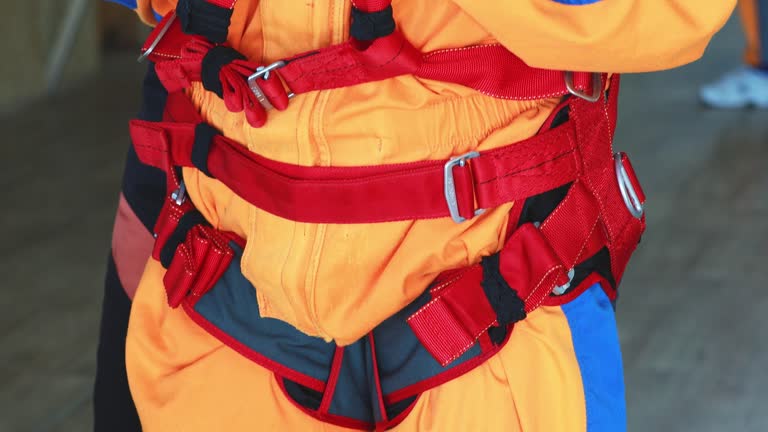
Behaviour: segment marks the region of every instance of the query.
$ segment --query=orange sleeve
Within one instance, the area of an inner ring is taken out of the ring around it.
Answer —
[[[137,0],[136,5],[136,11],[141,19],[141,20],[149,25],[154,25],[158,23],[155,17],[155,13],[163,16],[173,9],[176,4],[176,0]]]
[[[504,45],[532,66],[554,69],[600,72],[643,72],[673,68],[699,59],[711,38],[724,24],[735,7],[736,0],[508,0],[452,0],[489,31]]]

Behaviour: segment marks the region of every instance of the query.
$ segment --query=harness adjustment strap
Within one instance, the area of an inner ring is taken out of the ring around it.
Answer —
[[[492,327],[508,325],[525,318],[526,314],[537,308],[549,294],[555,284],[566,284],[568,280],[564,267],[542,234],[534,225],[529,223],[522,226],[514,232],[498,255],[498,267],[493,269],[493,258],[483,265],[477,264],[460,271],[458,276],[433,292],[433,299],[406,320],[421,343],[444,368],[472,347],[478,338]],[[489,286],[498,280],[500,274],[512,292],[500,298],[494,294],[491,299],[500,301],[499,307],[512,306],[511,310],[496,311],[485,291],[497,291]],[[522,300],[523,306],[521,311],[515,297]],[[494,269],[492,273],[485,272]]]
[[[214,43],[224,43],[227,39],[228,30],[233,12],[233,7],[236,0],[232,1],[227,1],[185,0],[179,0],[177,4],[176,13],[181,24],[181,29],[187,34],[202,36]]]

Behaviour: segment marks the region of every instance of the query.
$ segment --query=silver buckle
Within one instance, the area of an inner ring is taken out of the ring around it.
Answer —
[[[565,71],[565,81],[566,87],[570,94],[583,99],[589,102],[595,102],[601,99],[603,88],[601,73],[592,73],[592,85],[593,89],[591,95],[575,88],[574,81],[574,73],[571,71]]]
[[[454,167],[460,166],[462,167],[466,165],[468,160],[479,157],[481,153],[474,151],[450,159],[444,166],[444,193],[450,215],[454,222],[459,223],[468,220],[460,215],[453,171]],[[480,215],[484,213],[485,209],[475,209],[474,216]]]
[[[552,293],[557,296],[563,295],[570,287],[572,282],[575,275],[575,269],[571,268],[567,274],[568,282],[562,285],[556,286],[553,288]]]
[[[176,18],[175,11],[173,14],[168,20],[160,31],[157,36],[149,47],[137,58],[137,62],[141,63],[153,52],[159,43],[168,31]]]
[[[619,189],[623,200],[631,215],[638,219],[642,218],[644,211],[644,207],[629,177],[622,161],[623,157],[622,153],[619,152],[614,154],[615,167]]]
[[[274,108],[258,85],[257,80],[260,79],[268,80],[271,71],[285,66],[287,62],[281,60],[266,66],[262,66],[256,69],[255,73],[248,77],[247,81],[251,90],[265,110],[270,110]],[[293,93],[289,93],[288,96],[289,100],[296,95]]]
[[[171,197],[178,206],[182,205],[186,199],[186,187],[184,182],[182,181],[180,184],[179,188],[174,191],[171,195]]]

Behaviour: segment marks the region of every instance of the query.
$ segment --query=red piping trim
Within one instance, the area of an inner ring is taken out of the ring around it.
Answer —
[[[187,298],[182,303],[182,307],[193,321],[213,336],[223,343],[242,355],[263,367],[313,390],[321,392],[324,392],[326,385],[322,381],[289,368],[272,360],[254,351],[220,329],[211,323],[194,309],[192,302]]]
[[[326,391],[324,392],[321,404],[318,409],[319,412],[323,414],[327,413],[333,399],[333,398],[340,373],[341,367],[343,360],[345,347],[337,346],[334,355],[328,380],[326,384]]]
[[[382,422],[377,422],[376,429],[377,431],[386,426],[389,421],[386,410],[386,407],[383,398],[383,392],[379,372],[377,361],[377,357],[373,332],[369,332],[368,336],[369,340],[373,371],[374,379],[376,388],[375,389],[377,401],[382,418]]]
[[[347,428],[361,430],[370,430],[373,425],[369,423],[349,418],[326,413],[321,413],[317,411],[308,409],[297,402],[289,395],[280,376],[276,374],[276,380],[286,399],[302,412],[320,421]]]
[[[494,355],[504,347],[510,338],[512,331],[507,332],[505,340],[499,346],[493,346],[491,350],[482,353],[476,357],[461,364],[449,370],[433,376],[427,379],[395,391],[389,394],[384,396],[385,403],[392,404],[407,398],[424,392],[460,376],[470,371],[481,364]]]

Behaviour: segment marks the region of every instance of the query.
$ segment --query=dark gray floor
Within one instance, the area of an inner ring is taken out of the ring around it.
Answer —
[[[625,360],[630,431],[768,431],[768,343],[764,313],[768,305],[768,112],[713,112],[700,110],[695,99],[696,85],[715,76],[740,60],[740,34],[733,24],[715,42],[703,62],[674,72],[625,77],[622,110],[616,148],[629,151],[649,196],[648,211],[649,230],[625,278],[618,310]],[[0,432],[56,432],[89,430],[91,389],[102,280],[123,159],[127,145],[126,122],[135,112],[142,69],[127,58],[110,59],[103,75],[89,85],[0,120],[3,142],[0,148],[0,274],[3,286],[0,306]]]

